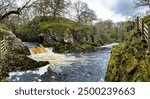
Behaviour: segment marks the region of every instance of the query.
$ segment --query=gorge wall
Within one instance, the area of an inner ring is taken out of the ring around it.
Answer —
[[[150,80],[150,56],[148,56],[146,55],[147,47],[146,43],[140,32],[139,32],[135,29],[129,32],[124,35],[124,39],[122,43],[119,44],[119,45],[112,48],[112,54],[109,63],[107,71],[105,78],[106,81],[111,82],[149,82]]]

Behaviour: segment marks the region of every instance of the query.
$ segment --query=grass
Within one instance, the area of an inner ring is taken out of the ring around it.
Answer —
[[[87,50],[92,48],[92,45],[90,44],[83,44],[80,46],[82,50]]]
[[[150,15],[148,16],[147,16],[142,19],[144,23],[147,23],[145,24],[150,25]]]

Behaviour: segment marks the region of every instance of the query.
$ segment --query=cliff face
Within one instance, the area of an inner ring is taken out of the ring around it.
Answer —
[[[140,34],[140,32],[137,32],[136,29],[135,29],[130,32],[125,34],[123,42],[119,44],[119,45],[112,48],[112,54],[109,63],[107,71],[105,78],[105,80],[109,82],[109,81],[116,82],[136,82],[140,81],[143,82],[150,81],[150,55],[149,57],[147,56],[146,55],[147,48],[146,43],[143,38]]]

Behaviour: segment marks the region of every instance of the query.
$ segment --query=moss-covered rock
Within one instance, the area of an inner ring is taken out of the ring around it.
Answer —
[[[7,77],[8,77],[9,72],[24,71],[29,70],[33,70],[43,66],[45,66],[50,63],[46,62],[38,62],[34,60],[29,58],[25,55],[21,55],[17,54],[13,55],[15,54],[13,54],[9,55],[9,56],[5,62],[6,62],[6,65],[4,66],[3,67],[0,74],[0,81],[2,81]]]
[[[0,28],[0,35],[2,38],[3,40],[5,36],[5,42],[8,53],[8,54],[12,53],[21,54],[29,55],[30,53],[29,49],[25,46],[21,40],[19,39],[10,31]]]
[[[105,78],[106,81],[110,81],[117,82],[115,81],[124,82],[135,82],[142,81],[142,82],[146,81],[150,81],[150,62],[149,57],[146,56],[146,52],[147,48],[144,47],[145,43],[144,41],[143,43],[143,37],[141,37],[140,33],[135,30],[137,29],[135,29],[130,32],[125,34],[124,37],[124,41],[117,46],[114,47],[113,46],[111,54],[112,53],[109,63],[107,71]]]
[[[32,21],[28,23],[28,25],[18,27],[16,35],[24,41],[32,41],[33,38],[33,41],[37,41],[38,43],[38,36],[42,36],[43,37],[42,42],[43,45],[47,47],[54,47],[54,49],[58,49],[55,51],[62,52],[71,50],[72,51],[74,49],[75,51],[79,49],[77,48],[71,48],[71,47],[75,47],[74,45],[80,45],[89,43],[90,45],[91,41],[93,43],[97,43],[94,45],[98,45],[102,42],[98,40],[95,40],[94,33],[95,32],[93,26],[91,25],[84,25],[77,23],[74,21],[70,20],[66,18],[61,17],[45,16],[38,16],[40,17],[35,17]],[[90,47],[85,47],[82,49],[86,48],[88,49]],[[76,46],[76,47],[80,47],[81,46]],[[63,48],[62,46],[64,46],[64,50]],[[30,40],[27,40],[28,38]],[[78,48],[80,49],[81,49],[83,48]],[[31,37],[28,37],[29,36]],[[26,38],[27,36],[27,39]]]
[[[44,66],[48,64],[48,62],[37,62],[27,57],[27,55],[30,55],[30,53],[29,49],[25,46],[21,40],[16,37],[13,33],[5,29],[0,28],[0,37],[2,37],[1,41],[5,37],[6,53],[2,55],[5,55],[5,58],[0,59],[0,81],[6,81],[6,77],[8,76],[9,72],[18,71],[26,70],[31,69],[33,69]],[[0,54],[1,56],[1,52],[0,50]]]
[[[56,47],[54,47],[53,51],[59,53],[68,52],[72,53],[70,52],[83,52],[92,51],[96,48],[93,48],[97,45],[91,44],[86,43],[88,44],[78,44],[77,43],[70,45],[71,44],[67,44],[63,45],[65,44],[60,45],[62,44],[56,45]]]

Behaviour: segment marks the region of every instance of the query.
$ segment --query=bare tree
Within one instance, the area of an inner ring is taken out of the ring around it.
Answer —
[[[51,0],[37,0],[36,4],[32,7],[34,7],[34,14],[38,16],[43,16],[50,15],[51,10],[50,5]]]
[[[150,9],[150,0],[135,0],[136,5],[139,6],[148,6]]]
[[[50,15],[57,17],[55,16],[62,16],[60,15],[64,14],[68,12],[67,9],[70,5],[71,4],[70,0],[38,0],[37,4],[35,6],[35,13],[39,13],[38,14],[43,16]]]
[[[54,2],[51,2],[51,7],[53,16],[61,16],[59,15],[67,13],[66,10],[70,4],[70,1],[62,0],[51,0]]]
[[[6,18],[11,15],[13,14],[18,15],[20,15],[23,9],[31,7],[34,2],[31,3],[32,0],[28,0],[22,7],[17,7],[16,2],[16,0],[1,0],[0,7],[1,8],[0,11],[0,21],[4,19],[5,18]]]
[[[79,23],[83,23],[86,24],[92,22],[92,21],[97,19],[97,17],[94,11],[88,7],[87,3],[81,1],[77,1],[73,4],[73,8],[76,14],[76,19]]]
[[[15,0],[0,0],[0,16],[1,16],[7,12],[11,10],[9,9],[12,9],[16,7],[15,2]]]

